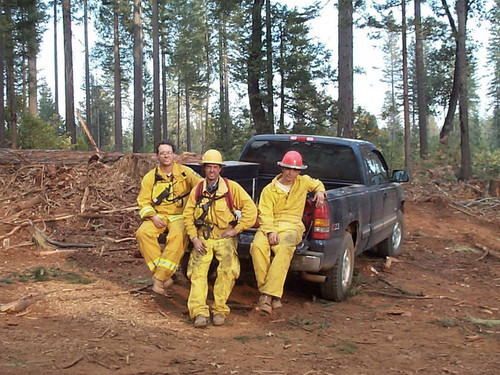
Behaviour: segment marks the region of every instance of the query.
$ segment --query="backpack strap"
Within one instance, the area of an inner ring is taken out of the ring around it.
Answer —
[[[228,206],[230,210],[234,217],[236,217],[235,213],[234,212],[234,206],[233,199],[231,191],[229,187],[229,183],[227,178],[225,177],[223,177],[224,182],[225,181],[228,192],[225,194],[225,198]]]
[[[199,203],[200,199],[201,200],[203,189],[203,181],[202,181],[197,185],[196,190],[195,197],[196,203]]]

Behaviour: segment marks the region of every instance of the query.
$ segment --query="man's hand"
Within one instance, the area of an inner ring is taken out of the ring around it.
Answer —
[[[198,254],[203,255],[207,254],[206,246],[204,242],[200,239],[197,237],[196,237],[192,239],[192,240],[194,251],[196,251]]]
[[[152,216],[150,219],[158,229],[167,227],[166,226],[166,224],[164,220],[158,216]]]
[[[324,202],[325,198],[325,192],[319,191],[318,190],[312,200],[314,203],[315,201],[315,206],[318,207],[322,206]]]
[[[221,238],[225,238],[237,236],[238,232],[235,228],[231,228],[231,229],[225,231],[221,234]]]
[[[268,240],[270,245],[276,245],[280,242],[278,234],[275,232],[271,232],[267,234]]]

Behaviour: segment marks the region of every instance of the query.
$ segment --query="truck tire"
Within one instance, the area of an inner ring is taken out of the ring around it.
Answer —
[[[355,250],[351,234],[345,231],[341,247],[342,251],[333,268],[326,271],[326,279],[320,286],[321,294],[324,299],[331,300],[339,302],[344,300],[347,298],[352,282],[354,268]]]
[[[377,253],[382,256],[396,257],[400,255],[402,249],[402,245],[404,237],[404,216],[402,212],[398,209],[397,215],[397,219],[394,225],[390,236],[385,239],[377,245]]]

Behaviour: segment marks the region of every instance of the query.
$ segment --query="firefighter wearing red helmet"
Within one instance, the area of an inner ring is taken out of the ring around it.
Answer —
[[[313,200],[317,206],[323,205],[326,194],[324,186],[322,182],[307,175],[300,175],[301,171],[308,167],[303,164],[302,155],[298,152],[293,150],[286,152],[281,161],[276,163],[282,168],[282,173],[276,176],[262,191],[258,205],[260,226],[255,236],[250,249],[258,288],[261,294],[257,308],[263,312],[270,313],[275,309],[282,306],[281,301],[285,281],[296,246],[301,240],[305,229],[302,219],[307,194],[311,192],[315,193]],[[275,257],[271,261],[271,250]]]

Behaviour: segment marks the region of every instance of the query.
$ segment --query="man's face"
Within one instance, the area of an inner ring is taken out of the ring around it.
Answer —
[[[207,163],[203,167],[206,179],[207,179],[208,184],[211,184],[215,182],[219,178],[222,167],[220,165]]]
[[[297,169],[282,167],[282,173],[281,182],[285,185],[292,185],[296,178],[301,172],[301,170]]]
[[[170,145],[160,145],[158,149],[158,153],[157,156],[161,167],[168,167],[172,165],[174,161],[174,157],[175,155]]]

